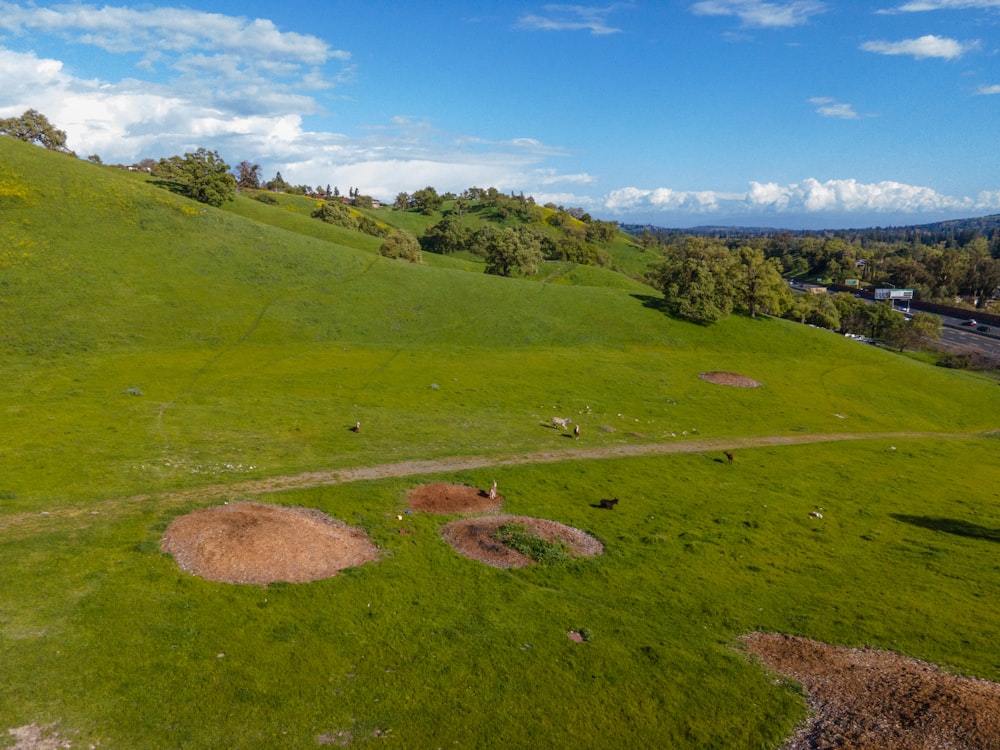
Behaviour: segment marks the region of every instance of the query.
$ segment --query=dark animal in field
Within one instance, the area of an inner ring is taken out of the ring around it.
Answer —
[[[619,502],[618,497],[613,499],[600,499],[600,508],[605,509],[609,509],[613,510]]]
[[[359,433],[361,430],[360,422],[356,422],[350,429],[355,433]]]
[[[726,451],[724,451],[724,455],[725,455],[730,465],[734,463],[734,457],[733,453]]]
[[[581,431],[581,430],[579,425],[575,425],[574,428],[573,432],[574,434],[574,438],[579,438]]]

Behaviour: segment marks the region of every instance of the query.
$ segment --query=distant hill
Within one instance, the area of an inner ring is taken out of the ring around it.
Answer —
[[[638,237],[647,232],[657,236],[695,235],[721,238],[734,237],[769,237],[779,234],[785,234],[795,237],[822,237],[837,236],[872,239],[882,241],[912,241],[916,239],[928,244],[943,241],[956,241],[961,246],[977,235],[991,237],[1000,231],[1000,213],[981,217],[951,220],[914,225],[841,229],[833,230],[795,230],[772,227],[756,227],[707,225],[684,229],[663,227],[647,224],[621,224],[623,231]]]

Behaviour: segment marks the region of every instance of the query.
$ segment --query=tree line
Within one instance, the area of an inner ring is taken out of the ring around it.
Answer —
[[[916,297],[926,301],[954,304],[958,299],[980,309],[992,302],[1000,289],[1000,216],[961,222],[951,222],[893,230],[846,230],[842,232],[774,232],[767,234],[736,233],[724,236],[701,236],[704,240],[720,243],[734,252],[744,247],[758,248],[769,258],[777,259],[784,276],[841,285],[852,280],[863,286],[913,289]],[[692,235],[646,227],[637,232],[638,241],[645,247],[669,248],[685,244]]]

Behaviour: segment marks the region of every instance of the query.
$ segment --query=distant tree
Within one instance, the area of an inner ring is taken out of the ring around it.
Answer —
[[[725,247],[696,238],[690,238],[684,247],[674,248],[665,261],[652,267],[648,275],[650,283],[664,294],[667,307],[675,315],[702,324],[711,324],[727,317],[732,310],[735,294],[733,276],[734,260]]]
[[[538,240],[531,233],[511,228],[507,228],[497,233],[490,241],[486,249],[486,273],[508,277],[516,270],[526,275],[534,275],[543,258]]]
[[[19,117],[0,119],[0,135],[7,135],[29,143],[40,145],[47,149],[53,150],[65,153],[73,153],[66,147],[67,133],[54,127],[44,115],[33,109],[29,109]]]
[[[356,230],[358,228],[357,221],[351,213],[350,209],[339,200],[325,202],[312,212],[312,217],[334,225]]]
[[[340,197],[340,192],[338,187],[334,186],[333,191],[333,196],[336,197]]]
[[[371,209],[373,206],[373,197],[359,194],[357,191],[352,201],[352,205],[359,208]]]
[[[830,330],[838,330],[841,325],[840,311],[834,301],[833,295],[823,294],[797,294],[791,296],[782,313],[782,317],[796,321],[800,323],[813,325]]]
[[[411,197],[415,205],[423,215],[431,215],[440,209],[443,200],[438,194],[434,187],[428,186],[421,190],[415,191]]]
[[[399,192],[396,197],[393,206],[393,210],[405,210],[409,208],[411,199],[410,195],[405,192]]]
[[[161,159],[153,170],[153,175],[180,187],[182,192],[195,200],[217,207],[234,198],[235,190],[235,180],[229,172],[230,168],[219,156],[217,152],[199,148],[195,153],[186,153],[183,157],[177,156]]]
[[[431,252],[442,254],[454,253],[464,249],[470,240],[471,232],[462,226],[460,219],[456,215],[448,214],[437,223],[426,230],[423,237],[422,244],[425,249]]]
[[[592,242],[610,242],[615,239],[618,233],[618,225],[616,222],[595,220],[588,224],[586,228],[586,235],[588,240]]]
[[[288,192],[292,186],[283,179],[279,170],[273,179],[264,184],[266,189],[273,192]]]
[[[869,334],[873,339],[888,341],[894,341],[897,334],[896,328],[902,326],[906,321],[903,315],[894,309],[891,301],[887,300],[867,306]]]
[[[840,319],[839,329],[840,333],[865,334],[869,333],[869,322],[870,316],[869,305],[865,300],[856,298],[852,294],[844,293],[837,293],[829,297],[836,308]],[[797,299],[808,295],[798,295]]]
[[[103,164],[101,157],[97,154],[92,154],[87,157],[87,161],[99,165]]]
[[[386,237],[379,250],[380,255],[390,258],[406,260],[413,263],[420,262],[420,244],[415,236],[402,230],[395,230]]]
[[[236,169],[235,178],[238,187],[242,189],[259,189],[261,182],[261,169],[260,165],[251,163],[245,160],[240,162]]]
[[[1000,261],[992,257],[989,250],[989,242],[983,237],[976,237],[966,246],[967,258],[966,273],[961,285],[961,291],[972,298],[977,308],[981,308],[987,300],[991,299],[1000,284]]]
[[[916,349],[928,347],[934,342],[940,340],[942,323],[940,318],[933,314],[917,312],[909,320],[901,321],[897,318],[893,325],[889,326],[884,335],[885,343],[903,352],[905,348]]]
[[[780,261],[766,258],[762,249],[758,247],[742,247],[739,252],[736,268],[735,286],[737,293],[737,302],[754,319],[758,311],[771,312],[780,316],[790,302],[791,296],[787,283],[782,279]]]

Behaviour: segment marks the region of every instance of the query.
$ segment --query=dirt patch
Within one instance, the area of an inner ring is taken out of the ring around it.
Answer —
[[[553,543],[561,543],[567,547],[571,557],[592,557],[602,554],[604,550],[603,544],[585,532],[550,520],[515,515],[499,515],[458,520],[445,525],[441,530],[441,535],[459,554],[498,568],[525,567],[534,563],[530,558],[512,549],[493,538],[501,524],[518,524],[524,526],[528,533]]]
[[[495,499],[490,500],[489,491],[463,485],[436,482],[416,487],[408,493],[407,500],[410,510],[442,514],[465,513],[494,513],[503,505],[503,497],[498,494]]]
[[[980,750],[1000,748],[1000,684],[943,673],[934,665],[885,651],[836,647],[803,638],[777,634],[753,633],[742,638],[748,649],[768,668],[799,681],[807,691],[813,716],[787,743],[783,750],[822,750],[874,748],[881,750]]]
[[[71,743],[61,737],[52,729],[54,725],[40,727],[35,723],[8,730],[8,734],[14,738],[15,742],[11,750],[62,750],[71,747]]]
[[[713,384],[747,388],[754,388],[763,386],[760,382],[746,376],[735,373],[719,371],[699,373],[698,377]]]
[[[348,526],[315,509],[284,507],[255,503],[232,503],[198,510],[174,520],[167,529],[161,542],[163,550],[171,554],[182,569],[206,579],[232,583],[265,584],[277,581],[299,583],[331,577],[344,568],[353,567],[378,558],[378,550],[363,531]]]

